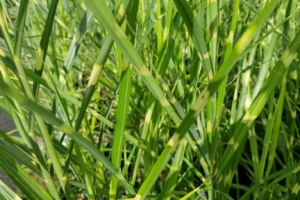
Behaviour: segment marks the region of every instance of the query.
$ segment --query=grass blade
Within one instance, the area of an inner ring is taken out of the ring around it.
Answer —
[[[5,95],[10,97],[14,99],[28,109],[37,114],[45,120],[52,124],[53,125],[58,127],[61,131],[65,133],[74,140],[80,145],[85,148],[98,160],[109,170],[115,175],[123,186],[127,189],[130,194],[134,194],[135,193],[131,185],[129,185],[117,168],[113,166],[109,160],[99,151],[78,133],[68,125],[63,122],[57,118],[51,113],[43,108],[42,107],[23,95],[5,84],[2,79],[1,81],[0,79],[0,85],[2,89],[0,92]]]

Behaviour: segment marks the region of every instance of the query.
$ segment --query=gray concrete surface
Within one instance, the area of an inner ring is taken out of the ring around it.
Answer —
[[[6,133],[10,131],[15,129],[15,125],[12,119],[4,113],[1,110],[0,112],[0,130],[1,130]],[[16,187],[12,182],[10,179],[2,169],[0,167],[0,179],[8,186],[14,191],[16,191]],[[0,155],[1,157],[1,153],[0,151]]]

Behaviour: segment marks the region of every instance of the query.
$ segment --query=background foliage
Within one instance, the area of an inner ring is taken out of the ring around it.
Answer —
[[[296,199],[300,190],[299,129],[299,4],[297,0],[244,1],[154,0],[150,1],[128,0],[87,0],[83,2],[74,0],[9,1],[1,0],[0,15],[1,36],[0,63],[0,110],[10,116],[16,125],[19,137],[0,131],[0,166],[18,187],[19,193],[0,183],[0,197],[6,199],[24,198],[35,199],[168,199]]]

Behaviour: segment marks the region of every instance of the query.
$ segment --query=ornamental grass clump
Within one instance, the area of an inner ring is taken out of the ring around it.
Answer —
[[[300,186],[299,138],[299,50],[300,40],[299,19],[299,2],[294,0],[246,1],[215,1],[159,0],[147,1],[131,0],[117,1],[89,0],[83,1],[52,0],[32,1],[24,0],[0,1],[0,110],[12,119],[19,134],[14,135],[0,130],[0,167],[17,187],[17,191],[9,187],[0,180],[0,195],[2,199],[120,199],[298,199]]]

